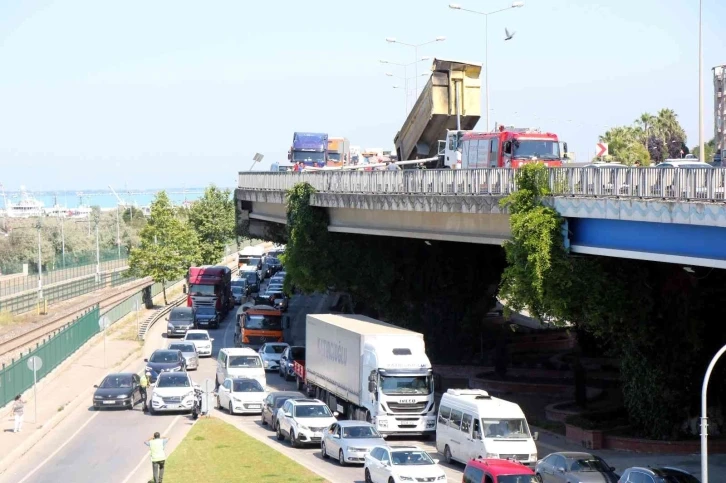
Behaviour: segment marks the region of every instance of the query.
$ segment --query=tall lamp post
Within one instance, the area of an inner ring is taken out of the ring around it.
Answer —
[[[726,351],[726,346],[723,346],[716,354],[711,361],[705,374],[702,387],[701,402],[701,459],[701,483],[708,483],[708,456],[707,437],[708,433],[707,402],[707,393],[708,385],[711,373],[719,359]]]
[[[444,41],[447,39],[443,36],[440,36],[430,41],[418,44],[412,44],[399,41],[395,38],[392,37],[386,38],[386,41],[390,43],[394,43],[414,48],[416,62],[414,62],[416,65],[415,75],[417,79],[416,80],[416,95],[418,95],[418,73],[417,69],[418,55],[418,48],[432,43]]]
[[[485,20],[485,73],[486,107],[486,131],[489,132],[490,120],[489,78],[488,75],[488,17],[494,14],[516,8],[524,7],[524,1],[514,1],[509,7],[489,12],[483,12],[464,8],[457,4],[450,4],[449,8],[468,12],[484,16]]]
[[[699,0],[699,66],[698,64],[699,72],[699,157],[702,161],[706,161],[705,156],[705,149],[703,112],[704,108],[703,89],[703,57],[702,34],[702,14],[703,0]],[[702,479],[703,482],[706,483],[707,480]]]
[[[395,65],[393,66],[403,67],[404,71],[403,79],[405,79],[406,105],[406,112],[408,112],[408,103],[407,99],[408,93],[408,81],[409,79],[407,71],[409,66],[416,65],[420,62],[430,60],[430,57],[426,56],[417,59],[416,61],[409,63],[399,63],[393,62],[386,60],[379,60],[380,63],[384,64]],[[386,73],[387,76],[397,77],[392,74]]]
[[[405,109],[405,115],[408,115],[408,97],[409,91],[408,86],[408,82],[410,78],[403,76],[397,76],[392,73],[385,73],[385,75],[389,77],[400,79],[404,81],[404,87],[396,85],[393,86],[394,89],[404,89]],[[420,77],[428,76],[430,74],[421,74]]]

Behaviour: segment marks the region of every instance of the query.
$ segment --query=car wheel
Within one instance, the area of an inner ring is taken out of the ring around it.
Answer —
[[[267,424],[267,423],[263,412],[261,415],[261,425],[266,426]]]
[[[329,456],[327,452],[326,446],[324,442],[322,442],[321,447],[321,453],[322,459],[328,459]]]
[[[535,476],[536,479],[538,483],[543,483],[543,481],[542,477],[538,472]]]
[[[394,481],[393,477],[389,477],[388,483],[395,483],[395,479]]]
[[[279,377],[283,378],[284,377],[282,367],[282,365],[281,365],[278,371],[278,373]]]
[[[154,415],[156,414],[155,410],[154,410],[152,405],[150,403],[148,406],[148,410],[149,414],[153,416]]]
[[[346,465],[343,450],[342,452],[342,448],[339,452],[338,461],[341,467]]]
[[[291,446],[294,448],[298,448],[300,445],[293,430],[291,430],[290,433],[290,438]]]
[[[278,441],[282,441],[284,440],[284,436],[278,423],[276,426],[276,437]]]
[[[219,396],[216,399],[216,405],[217,409],[221,410],[222,408],[221,402]]]
[[[452,455],[450,449],[448,445],[446,445],[444,451],[444,458],[447,464],[452,464]]]
[[[234,413],[233,406],[231,402],[231,400],[228,407],[228,411],[230,415],[233,415]]]
[[[365,472],[365,483],[373,483],[371,478],[369,470],[366,467]]]

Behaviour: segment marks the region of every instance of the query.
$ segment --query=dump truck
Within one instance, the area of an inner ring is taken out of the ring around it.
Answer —
[[[336,137],[334,138],[329,138],[327,151],[328,159],[326,165],[329,167],[339,167],[350,164],[350,144],[348,138]]]
[[[448,130],[470,130],[475,127],[481,116],[481,83],[480,76],[482,65],[478,63],[441,59],[434,59],[432,66],[432,74],[406,119],[394,139],[398,161],[406,161],[420,159],[428,159],[423,165],[430,168],[443,168],[443,156],[439,156],[439,142],[446,139]],[[416,167],[416,164],[406,164],[405,167]]]

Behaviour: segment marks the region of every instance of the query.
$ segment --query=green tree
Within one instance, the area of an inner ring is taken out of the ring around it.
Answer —
[[[189,222],[196,232],[200,241],[202,262],[206,264],[217,264],[225,254],[225,246],[235,237],[235,210],[234,203],[229,190],[221,190],[213,185],[206,188],[204,194],[200,199],[193,203],[188,211]]]
[[[690,150],[695,156],[703,161],[708,162],[712,160],[714,156],[716,151],[716,147],[715,138],[714,137],[704,145],[705,156],[702,159],[700,156],[700,146],[696,146]]]
[[[159,191],[151,205],[151,214],[147,224],[140,232],[140,246],[131,249],[129,261],[130,273],[137,276],[149,276],[155,281],[163,284],[164,303],[168,303],[166,293],[166,282],[181,279],[187,272],[189,267],[200,262],[201,258],[198,239],[194,230],[187,224],[178,219],[174,214],[174,209],[165,191]]]

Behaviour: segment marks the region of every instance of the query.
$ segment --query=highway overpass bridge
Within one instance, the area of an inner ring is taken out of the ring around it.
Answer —
[[[316,188],[310,204],[327,209],[330,218],[329,231],[335,232],[500,245],[510,237],[509,214],[498,204],[502,198],[516,189],[515,173],[512,169],[491,168],[470,170],[416,170],[357,172],[327,171],[306,173],[270,173],[240,172],[238,187],[235,194],[242,218],[250,221],[250,231],[253,236],[265,237],[266,224],[286,224],[285,192],[302,181]],[[726,203],[724,199],[726,169],[630,168],[551,168],[548,173],[552,196],[545,200],[567,220],[566,242],[574,253],[657,261],[726,269]]]

